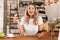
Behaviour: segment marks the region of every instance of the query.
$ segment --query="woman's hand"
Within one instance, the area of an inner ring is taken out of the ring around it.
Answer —
[[[43,37],[45,33],[43,32],[41,33],[39,33],[37,34],[38,38],[39,38]]]
[[[38,26],[39,30],[45,30],[45,33],[44,31],[40,33],[37,34],[38,38],[40,38],[44,36],[45,36],[46,33],[50,31],[49,30],[48,23],[44,23],[44,24]]]
[[[15,16],[14,19],[14,21],[18,23],[19,21],[18,17]]]

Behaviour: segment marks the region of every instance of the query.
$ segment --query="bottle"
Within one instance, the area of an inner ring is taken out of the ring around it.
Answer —
[[[9,25],[7,25],[7,36],[9,33]]]

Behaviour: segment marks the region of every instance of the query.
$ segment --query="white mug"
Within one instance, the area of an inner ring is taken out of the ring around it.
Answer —
[[[12,34],[7,34],[7,37],[14,37],[14,35]]]

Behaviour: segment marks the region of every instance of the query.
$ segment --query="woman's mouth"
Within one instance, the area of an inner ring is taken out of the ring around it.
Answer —
[[[29,12],[31,14],[34,12]]]

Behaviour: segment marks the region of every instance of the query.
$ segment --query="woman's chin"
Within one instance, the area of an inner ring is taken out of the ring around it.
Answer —
[[[34,13],[29,13],[30,16],[34,15],[32,14]]]

